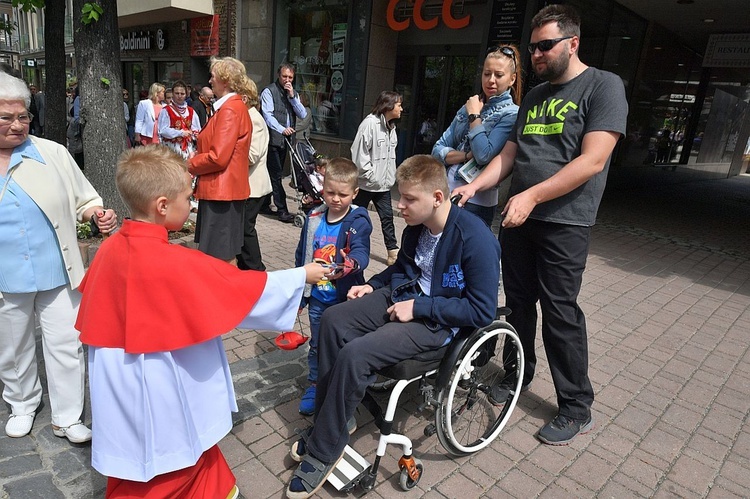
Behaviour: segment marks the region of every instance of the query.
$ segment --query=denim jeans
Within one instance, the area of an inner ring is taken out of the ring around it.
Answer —
[[[398,243],[395,234],[391,196],[390,191],[376,192],[365,191],[360,189],[360,190],[354,201],[356,205],[367,208],[371,200],[372,201],[380,219],[385,245],[387,250],[393,250],[398,249]]]
[[[309,343],[308,362],[308,367],[309,371],[307,380],[313,383],[317,383],[318,377],[318,351],[320,327],[320,323],[323,312],[334,304],[326,304],[311,296],[308,302],[308,312],[310,325],[311,335]]]

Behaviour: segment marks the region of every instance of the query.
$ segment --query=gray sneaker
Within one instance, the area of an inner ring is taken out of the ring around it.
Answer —
[[[515,388],[515,376],[510,376],[505,378],[498,384],[493,386],[490,390],[488,397],[489,401],[495,406],[503,406],[511,395],[512,390]],[[521,384],[521,392],[529,391],[530,383]]]
[[[553,420],[542,427],[538,434],[538,439],[544,443],[550,445],[566,445],[578,435],[588,433],[593,427],[593,418],[590,416],[584,420],[575,419],[562,415],[558,414]]]

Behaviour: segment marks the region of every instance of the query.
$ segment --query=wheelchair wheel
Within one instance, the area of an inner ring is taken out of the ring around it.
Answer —
[[[416,474],[416,478],[412,478],[409,473],[409,470],[405,467],[401,467],[399,479],[399,483],[402,489],[406,491],[413,489],[417,485],[421,478],[423,471],[423,464],[421,460],[414,458],[414,462]]]
[[[304,225],[305,217],[302,213],[297,213],[294,217],[293,223],[295,227],[301,228]]]
[[[438,439],[447,451],[454,456],[465,456],[484,448],[496,438],[508,421],[517,402],[523,378],[523,351],[517,334],[508,323],[497,321],[485,329],[477,332],[464,346],[449,383],[438,395],[438,406],[435,414]],[[493,386],[509,377],[514,388],[505,402],[490,401],[489,395]],[[506,374],[504,366],[511,368],[514,375]]]

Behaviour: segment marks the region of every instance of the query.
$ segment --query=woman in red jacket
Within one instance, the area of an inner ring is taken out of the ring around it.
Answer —
[[[249,197],[248,170],[248,157],[252,128],[247,109],[240,96],[248,91],[249,82],[244,65],[237,58],[212,58],[210,71],[211,75],[209,82],[217,99],[213,105],[214,114],[198,137],[196,154],[188,160],[189,172],[198,177],[195,196],[199,201],[195,239],[200,250],[210,255],[234,264],[243,244],[244,201]]]

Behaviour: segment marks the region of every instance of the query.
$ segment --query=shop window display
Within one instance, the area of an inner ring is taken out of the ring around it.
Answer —
[[[309,108],[312,115],[312,131],[319,134],[338,135],[344,82],[348,8],[346,2],[329,3],[321,8],[319,2],[295,2],[289,14],[289,61],[296,66],[295,86],[304,105]]]
[[[156,71],[157,79],[155,80],[163,84],[170,89],[173,83],[179,80],[184,80],[184,75],[183,62],[179,61],[161,61],[156,63]]]

